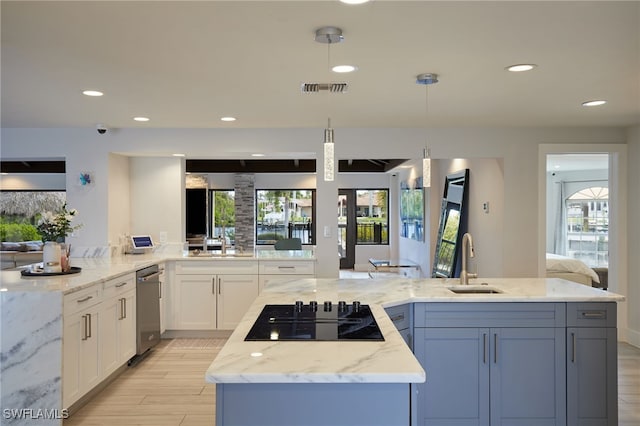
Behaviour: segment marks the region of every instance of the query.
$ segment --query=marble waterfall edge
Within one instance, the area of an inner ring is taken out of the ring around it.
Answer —
[[[62,361],[62,316],[60,310],[62,303],[62,292],[0,292],[0,402],[1,406],[0,423],[4,425],[31,425],[35,423],[42,426],[60,425],[65,414],[62,409],[62,389],[60,376]]]

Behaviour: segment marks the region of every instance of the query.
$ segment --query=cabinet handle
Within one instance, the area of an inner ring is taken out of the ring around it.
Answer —
[[[216,278],[212,278],[212,294],[216,295],[215,285],[216,287]]]
[[[123,282],[114,286],[117,288],[119,288],[124,286],[128,284],[128,282]]]
[[[494,333],[494,363],[497,363],[498,342],[498,338],[497,333]]]
[[[159,284],[159,299],[162,299],[162,282],[157,283]]]
[[[91,314],[87,314],[88,320],[88,327],[87,332],[88,330],[87,337],[87,338],[91,338],[92,336],[92,316]]]
[[[127,317],[127,299],[125,298],[122,299],[123,305],[123,319],[126,319]]]
[[[278,269],[284,269],[291,270],[295,270],[296,267],[294,266],[278,266]]]
[[[218,277],[218,294],[221,294],[221,278]]]
[[[82,317],[83,321],[83,331],[81,340],[87,340],[88,336],[87,335],[87,315],[83,315]]]
[[[118,299],[118,300],[120,307],[120,313],[118,316],[118,320],[122,320],[124,317],[124,315],[123,310],[124,312],[123,300],[122,298]]]
[[[586,319],[606,319],[606,311],[605,311],[599,310],[601,311],[585,311],[581,312],[582,317]]]
[[[396,322],[403,321],[405,318],[404,312],[400,314],[396,315],[390,318],[392,322]]]
[[[80,303],[85,302],[93,298],[93,296],[88,296],[82,299],[77,300],[77,303]]]
[[[483,363],[486,364],[487,360],[487,334],[485,333],[483,333]]]
[[[571,362],[574,363],[576,362],[576,337],[575,333],[572,332],[571,334],[572,338],[572,353]]]

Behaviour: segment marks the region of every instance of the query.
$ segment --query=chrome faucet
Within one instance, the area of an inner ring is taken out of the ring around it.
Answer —
[[[462,269],[460,275],[460,284],[467,285],[469,284],[469,278],[477,278],[477,273],[468,273],[468,267],[467,263],[468,261],[468,257],[475,257],[473,245],[473,240],[471,234],[465,233],[462,239]],[[468,256],[467,253],[467,246],[468,248]]]

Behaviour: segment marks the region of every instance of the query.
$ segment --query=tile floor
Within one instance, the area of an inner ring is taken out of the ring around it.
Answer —
[[[215,386],[204,383],[204,373],[207,368],[224,343],[226,339],[176,339],[162,341],[147,358],[135,366],[128,368],[110,385],[64,422],[63,426],[126,426],[143,425],[166,426],[211,426],[215,424]],[[619,343],[619,426],[640,426],[640,349],[624,343]]]

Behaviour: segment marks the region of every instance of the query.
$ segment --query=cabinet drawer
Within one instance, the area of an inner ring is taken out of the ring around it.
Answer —
[[[616,327],[617,319],[617,306],[615,302],[593,302],[589,303],[567,303],[567,327]]]
[[[63,300],[64,310],[64,316],[70,315],[97,304],[102,301],[102,294],[101,290],[102,288],[100,284],[95,284],[80,291],[65,295]]]
[[[237,259],[235,260],[222,260],[202,261],[198,260],[188,261],[177,261],[175,267],[175,273],[178,274],[258,274],[258,262],[254,260],[247,260]]]
[[[315,275],[315,262],[311,261],[260,261],[260,274],[273,275],[280,274]]]
[[[410,327],[410,304],[409,304],[390,307],[384,309],[393,323],[398,330],[402,330],[406,329]]]
[[[415,327],[564,327],[566,323],[566,303],[457,303],[420,303],[415,305],[414,310]]]
[[[119,295],[127,291],[132,290],[136,288],[135,279],[135,274],[127,274],[122,276],[108,280],[103,285],[103,297],[106,299]]]

